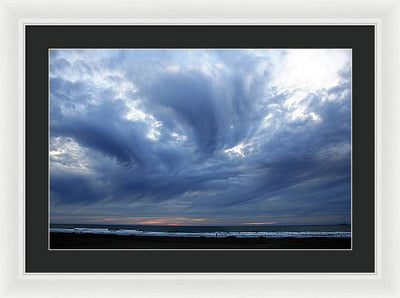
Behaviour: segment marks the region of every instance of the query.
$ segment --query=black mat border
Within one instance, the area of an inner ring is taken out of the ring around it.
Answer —
[[[365,26],[42,26],[30,25],[25,27],[25,63],[26,96],[25,105],[26,117],[25,138],[26,142],[25,229],[25,272],[239,272],[374,272],[375,264],[375,185],[374,137],[375,55],[375,26]],[[48,48],[351,48],[353,52],[353,143],[353,249],[332,251],[250,250],[237,250],[137,251],[133,250],[85,251],[48,251],[47,207],[48,193],[48,52]]]

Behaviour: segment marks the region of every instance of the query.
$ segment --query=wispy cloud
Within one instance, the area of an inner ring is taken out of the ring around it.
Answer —
[[[351,50],[317,50],[302,50],[50,50],[50,156],[51,222],[107,222],[106,218],[140,218],[135,223],[161,221],[167,218],[181,218],[181,220],[160,222],[159,224],[265,224],[265,218],[274,223],[337,223],[350,221],[351,189]]]

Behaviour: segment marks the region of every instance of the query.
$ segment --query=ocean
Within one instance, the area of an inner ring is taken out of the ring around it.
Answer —
[[[131,235],[140,236],[189,237],[211,237],[215,238],[226,237],[251,238],[263,237],[268,238],[284,238],[288,237],[297,238],[322,237],[337,238],[351,238],[351,225],[269,225],[249,226],[167,226],[145,225],[110,225],[88,224],[50,224],[50,232],[64,233],[93,234]]]

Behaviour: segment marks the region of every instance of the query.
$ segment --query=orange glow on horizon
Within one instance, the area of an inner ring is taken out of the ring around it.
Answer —
[[[165,220],[146,220],[148,221],[143,221],[135,222],[134,224],[144,225],[159,224],[165,224]]]
[[[103,219],[104,222],[115,224],[138,225],[149,225],[172,226],[179,226],[204,225],[218,225],[218,222],[210,221],[206,218],[198,218],[176,217],[161,218],[141,217],[134,217],[116,218],[108,217]],[[272,225],[276,224],[279,222],[271,221],[267,221],[263,222],[254,222],[236,223],[236,225]],[[224,226],[229,225],[225,222],[223,222],[219,225]],[[235,225],[235,223],[231,223],[230,225]]]
[[[207,219],[201,218],[188,218],[182,217],[160,218],[143,218],[135,217],[137,218],[131,217],[133,218],[125,218],[121,219],[115,218],[116,219],[111,218],[107,218],[103,220],[117,224],[138,225],[161,225],[170,226],[189,225],[195,223],[199,223],[204,221]]]

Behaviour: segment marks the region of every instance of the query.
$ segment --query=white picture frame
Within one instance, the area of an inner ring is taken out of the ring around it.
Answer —
[[[0,127],[2,143],[0,147],[1,164],[0,249],[0,297],[97,297],[101,296],[124,297],[128,296],[143,297],[262,297],[268,296],[301,297],[400,297],[400,202],[399,198],[400,190],[400,118],[398,114],[400,109],[400,0],[379,1],[371,0],[274,0],[270,1],[256,0],[245,2],[238,0],[199,1],[169,0],[163,1],[85,0],[5,0],[0,2]],[[28,274],[24,272],[24,63],[24,27],[28,24],[222,24],[316,24],[354,25],[359,24],[375,25],[376,31],[376,241],[376,272],[371,274],[162,274]]]

